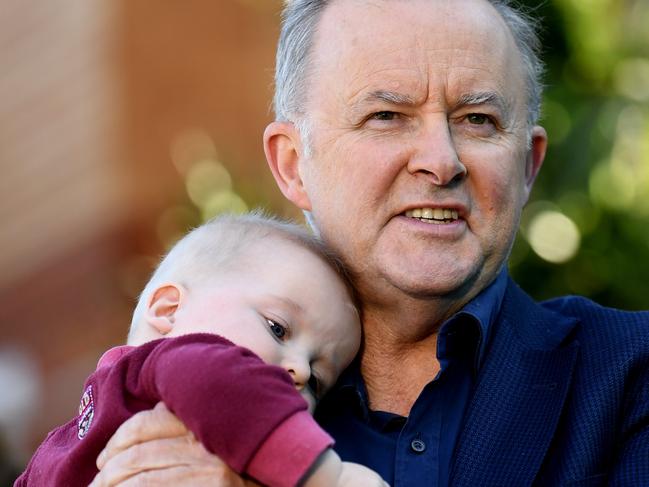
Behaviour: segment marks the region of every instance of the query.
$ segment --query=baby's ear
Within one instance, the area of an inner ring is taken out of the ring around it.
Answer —
[[[181,286],[173,284],[164,284],[154,291],[149,299],[145,314],[145,319],[148,325],[152,327],[162,335],[166,335],[173,330],[175,323],[175,315],[180,305],[183,298],[184,291]]]

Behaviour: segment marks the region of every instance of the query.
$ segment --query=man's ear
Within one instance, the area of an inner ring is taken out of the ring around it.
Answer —
[[[274,121],[267,126],[264,133],[264,148],[267,161],[278,186],[286,198],[301,209],[311,211],[311,202],[305,190],[300,170],[300,163],[303,159],[304,151],[300,133],[292,122],[280,122]]]
[[[546,155],[547,143],[547,134],[545,129],[540,126],[533,126],[531,133],[531,146],[526,156],[525,175],[525,201],[527,201],[532,190],[534,182],[541,168]]]
[[[145,313],[145,317],[146,323],[162,335],[166,335],[172,331],[175,325],[175,315],[181,303],[184,296],[184,288],[175,284],[165,284],[160,286],[154,291],[149,299]]]

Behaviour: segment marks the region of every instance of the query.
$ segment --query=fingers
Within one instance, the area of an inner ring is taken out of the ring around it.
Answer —
[[[91,485],[95,487],[105,487],[114,486],[134,476],[151,470],[170,469],[185,465],[179,457],[193,446],[188,436],[169,439],[155,440],[133,445],[128,448],[118,451],[107,460]]]
[[[176,468],[149,471],[140,473],[133,476],[120,483],[118,487],[162,487],[166,486],[183,487],[231,487],[238,487],[245,484],[223,484],[209,471],[199,473],[188,467],[174,467]],[[96,487],[92,483],[90,487]]]
[[[106,487],[136,485],[221,485],[225,486],[238,484],[206,483],[208,478],[212,478],[216,481],[229,475],[233,477],[233,472],[225,472],[230,470],[224,463],[215,456],[206,451],[204,447],[189,434],[168,439],[154,440],[134,445],[127,449],[120,452],[109,459],[90,485],[94,487]]]
[[[154,409],[138,413],[123,423],[111,438],[104,449],[97,458],[97,467],[101,470],[111,458],[123,451],[137,444],[153,440],[178,437],[188,434],[188,431],[182,422],[172,413],[166,407],[163,403],[158,403]]]

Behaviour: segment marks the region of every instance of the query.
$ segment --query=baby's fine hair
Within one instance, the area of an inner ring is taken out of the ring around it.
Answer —
[[[212,277],[229,270],[244,268],[248,261],[244,258],[246,251],[266,238],[279,238],[296,244],[308,250],[332,268],[344,283],[355,306],[357,306],[356,295],[341,261],[320,239],[298,224],[267,215],[262,211],[259,210],[240,215],[227,214],[218,216],[195,228],[178,241],[162,259],[140,296],[134,312],[129,333],[129,340],[133,334],[143,314],[150,296],[158,286],[166,282],[177,282],[189,289],[195,286],[204,284]],[[268,245],[268,252],[272,252],[272,245]]]

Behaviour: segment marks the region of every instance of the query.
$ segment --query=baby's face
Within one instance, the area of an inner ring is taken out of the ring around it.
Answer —
[[[199,288],[188,290],[175,315],[174,335],[196,332],[216,333],[239,345],[250,349],[268,363],[280,366],[287,370],[312,410],[315,403],[335,382],[340,374],[353,359],[360,345],[360,325],[358,316],[345,286],[333,270],[312,253],[299,245],[280,238],[272,237],[246,251],[244,264],[215,278]]]

